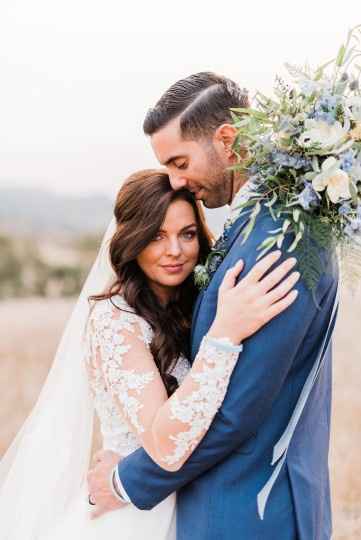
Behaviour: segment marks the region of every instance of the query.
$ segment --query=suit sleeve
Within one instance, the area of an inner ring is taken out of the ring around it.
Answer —
[[[140,509],[151,509],[173,492],[178,490],[223,460],[233,451],[255,435],[264,421],[281,391],[287,376],[310,328],[319,311],[315,299],[301,279],[297,286],[299,293],[297,300],[288,310],[274,319],[253,336],[245,341],[241,359],[236,364],[226,396],[205,437],[181,469],[175,472],[164,471],[151,460],[142,448],[138,450],[119,463],[118,470],[121,481],[132,502]],[[240,258],[244,259],[247,272],[254,264],[258,253],[256,249],[262,239],[261,235],[253,234],[246,245],[246,250],[238,244],[227,259],[227,264],[224,264],[224,272]],[[317,302],[322,306],[322,298],[332,289],[332,278],[323,275],[315,292]],[[288,258],[286,245],[281,260]],[[265,228],[272,229],[272,225],[266,220]]]

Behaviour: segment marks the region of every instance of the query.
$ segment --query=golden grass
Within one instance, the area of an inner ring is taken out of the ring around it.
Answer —
[[[361,538],[361,431],[360,427],[361,409],[361,362],[358,338],[361,333],[361,293],[353,297],[344,291],[334,344],[334,377],[333,422],[330,462],[332,482],[334,517],[334,540],[355,540]],[[73,304],[72,300],[44,300],[32,299],[2,302],[0,306],[0,390],[1,396],[0,419],[0,456],[3,453],[35,402],[40,388],[46,376],[65,322],[70,313]],[[100,444],[98,430],[94,443],[94,449]]]

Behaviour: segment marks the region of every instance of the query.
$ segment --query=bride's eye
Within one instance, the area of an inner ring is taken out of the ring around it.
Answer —
[[[192,240],[196,237],[197,233],[196,229],[191,231],[187,231],[183,233],[183,237],[187,240]]]
[[[157,235],[153,237],[152,241],[158,241],[162,240],[162,235],[161,233],[157,233]]]

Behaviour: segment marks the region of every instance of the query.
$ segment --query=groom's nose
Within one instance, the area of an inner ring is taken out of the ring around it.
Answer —
[[[179,190],[187,187],[187,180],[183,177],[174,173],[169,175],[171,185],[173,190]]]

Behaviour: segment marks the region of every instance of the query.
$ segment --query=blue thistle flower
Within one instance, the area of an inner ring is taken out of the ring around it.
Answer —
[[[310,182],[305,182],[305,187],[298,197],[298,202],[304,209],[304,210],[308,211],[315,207],[319,206],[320,202],[319,201],[319,197],[317,193]]]

